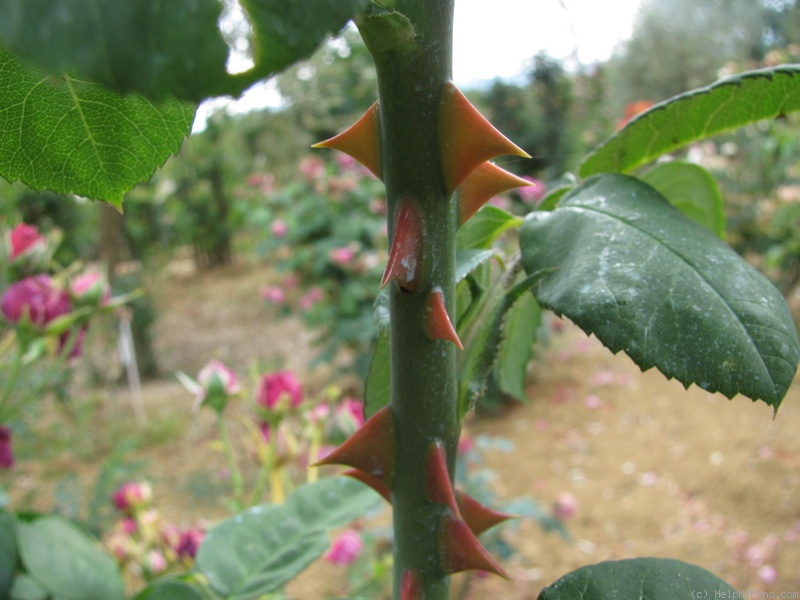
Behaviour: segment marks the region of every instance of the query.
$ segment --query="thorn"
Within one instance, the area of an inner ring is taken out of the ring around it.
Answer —
[[[453,515],[446,515],[443,519],[439,533],[439,542],[443,565],[446,573],[450,574],[468,570],[480,570],[494,573],[507,579],[511,579],[505,571],[488,552],[478,540],[465,521]]]
[[[515,516],[488,508],[464,492],[455,489],[455,498],[461,515],[475,536],[479,535],[490,528],[500,523],[510,519],[516,518]]]
[[[382,480],[358,469],[351,469],[342,473],[342,475],[350,477],[359,481],[369,486],[384,498],[387,502],[392,503],[390,488],[384,484]]]
[[[324,458],[316,462],[311,466],[342,465],[353,467],[378,480],[389,488],[393,476],[395,451],[394,446],[394,432],[393,421],[390,407],[386,406],[377,412],[360,428],[344,442]]]
[[[425,307],[424,328],[425,334],[429,339],[434,340],[440,339],[450,341],[463,351],[464,347],[447,313],[441,288],[435,287],[429,293],[426,299]]]
[[[343,132],[327,140],[312,145],[313,148],[330,148],[339,150],[351,156],[360,162],[376,176],[381,179],[381,167],[379,133],[379,119],[378,114],[379,104],[377,100],[356,122]]]
[[[510,153],[530,159],[530,155],[508,139],[488,122],[451,81],[445,85],[441,98],[439,115],[440,123],[440,149],[447,192],[452,193],[471,172],[482,163],[494,157]]]
[[[422,586],[419,575],[415,570],[407,570],[402,574],[400,600],[424,600],[423,597]]]
[[[422,221],[416,207],[410,199],[403,199],[397,204],[394,233],[386,268],[381,281],[381,288],[396,278],[401,288],[406,291],[413,291],[418,287],[423,250],[423,242]]]
[[[445,450],[441,442],[437,440],[429,447],[425,460],[425,481],[427,496],[430,501],[448,506],[453,514],[460,517],[460,515],[447,465]]]
[[[498,194],[516,187],[533,185],[531,182],[505,170],[491,162],[486,161],[474,169],[458,187],[459,195],[459,225],[463,224],[471,217],[487,202]]]

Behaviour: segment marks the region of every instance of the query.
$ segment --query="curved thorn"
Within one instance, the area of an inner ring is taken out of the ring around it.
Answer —
[[[474,169],[458,187],[459,197],[459,225],[463,224],[479,210],[482,206],[496,195],[516,187],[533,185],[531,182],[505,170],[491,162],[486,161]]]
[[[437,440],[428,449],[425,460],[425,481],[427,498],[432,502],[447,505],[455,516],[460,516],[447,465],[445,450],[441,442]]]
[[[491,125],[458,89],[451,81],[444,86],[439,108],[440,150],[447,193],[453,192],[470,173],[483,162],[500,155],[509,154],[530,158],[529,154],[512,142]]]
[[[453,515],[446,515],[442,521],[439,534],[440,551],[445,572],[450,574],[468,570],[480,570],[494,573],[507,579],[511,579],[505,571],[480,543],[465,521]]]
[[[379,104],[377,100],[356,122],[343,132],[327,140],[312,145],[313,148],[330,148],[339,150],[351,156],[360,162],[376,176],[381,179],[381,165],[379,135],[379,119],[378,114]]]
[[[425,306],[424,329],[425,335],[432,340],[440,339],[450,341],[463,351],[464,347],[448,315],[441,288],[436,287],[431,290],[426,298]]]
[[[422,584],[418,573],[413,570],[407,570],[402,574],[400,600],[423,600]]]
[[[381,280],[381,287],[387,285],[391,280],[396,279],[401,288],[406,291],[413,291],[418,287],[423,253],[423,241],[422,220],[414,203],[409,199],[404,199],[399,201],[396,209],[394,234],[385,271]]]
[[[387,485],[380,479],[358,469],[351,469],[342,473],[342,475],[350,477],[359,481],[369,486],[384,498],[387,502],[392,503],[391,492]]]
[[[489,529],[507,520],[516,518],[516,516],[491,509],[482,504],[464,492],[455,489],[455,496],[458,507],[462,517],[469,527],[476,537],[477,536]]]
[[[377,479],[387,486],[391,485],[394,469],[395,448],[393,420],[390,407],[386,406],[377,412],[360,428],[344,442],[324,458],[310,466],[343,465],[353,467]]]

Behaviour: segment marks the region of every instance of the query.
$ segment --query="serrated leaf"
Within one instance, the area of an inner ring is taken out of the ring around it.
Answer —
[[[542,590],[537,600],[626,600],[634,598],[641,600],[674,600],[680,598],[731,598],[736,597],[734,588],[703,568],[672,559],[638,558],[616,561],[610,561],[583,567],[566,575]]]
[[[500,347],[496,369],[500,388],[504,393],[508,394],[521,401],[526,401],[525,385],[528,365],[533,355],[533,348],[541,322],[542,310],[532,294],[524,294],[514,305],[508,313],[504,327],[504,338]]]
[[[458,250],[456,254],[455,281],[457,283],[461,281],[478,267],[492,258],[496,253],[492,250]]]
[[[390,403],[391,396],[390,387],[390,347],[388,330],[382,329],[378,334],[365,383],[365,415],[369,418],[382,408]]]
[[[723,200],[716,181],[711,174],[699,165],[678,161],[672,161],[657,165],[643,176],[642,180],[655,189],[677,208],[691,219],[724,240],[725,234],[725,220]]]
[[[323,479],[315,483],[302,486],[293,492],[282,505],[267,505],[254,507],[220,523],[209,531],[198,551],[196,566],[217,592],[231,599],[243,600],[260,596],[283,586],[323,553],[328,546],[327,531],[346,524],[359,517],[379,503],[379,496],[364,485],[348,478],[337,477]]]
[[[781,116],[800,108],[800,65],[783,65],[778,67],[752,71],[725,78],[709,86],[682,94],[655,105],[632,120],[625,127],[594,150],[584,161],[580,168],[580,175],[584,177],[603,172],[628,172],[682,146],[759,120]]]
[[[226,71],[229,49],[219,30],[222,3],[217,0],[172,0],[168,2],[149,0],[95,0],[88,6],[84,0],[9,0],[0,4],[0,42],[25,60],[53,74],[80,73],[81,78],[99,83],[123,93],[137,92],[156,99],[171,97],[198,102],[208,97],[240,94],[255,82],[269,77],[308,55],[331,34],[335,34],[366,4],[366,0],[305,0],[299,3],[276,0],[241,0],[253,32],[251,42],[254,66],[246,72],[234,75]]]
[[[471,219],[461,226],[457,233],[456,242],[458,250],[483,249],[489,249],[497,238],[507,229],[521,225],[523,220],[493,205],[484,205]]]
[[[170,156],[178,151],[184,138],[190,131],[194,115],[194,107],[174,100],[165,101],[156,105],[138,95],[119,96],[98,85],[69,77],[49,78],[20,64],[8,51],[0,47],[0,176],[11,182],[19,180],[35,190],[49,189],[62,194],[75,194],[121,206],[124,194],[141,181],[148,179]]]
[[[797,333],[783,297],[770,282],[712,233],[689,220],[651,187],[631,177],[609,173],[592,178],[561,201],[554,212],[529,214],[519,234],[524,268],[530,273],[552,268],[533,292],[542,305],[568,317],[588,333],[594,333],[612,352],[624,351],[644,370],[656,366],[665,376],[677,379],[687,387],[694,382],[709,391],[719,391],[730,398],[739,393],[777,407],[794,377],[800,352]]]
[[[124,596],[123,581],[115,560],[101,549],[100,545],[72,523],[56,515],[45,515],[29,521],[20,520],[17,524],[18,539],[20,556],[27,572],[52,595],[71,600],[122,600]]]

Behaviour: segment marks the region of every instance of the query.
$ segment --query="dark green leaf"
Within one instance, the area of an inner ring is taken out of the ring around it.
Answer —
[[[635,598],[639,600],[674,600],[678,599],[735,597],[733,588],[711,573],[699,567],[671,559],[641,558],[605,562],[580,568],[566,575],[543,590],[539,596],[539,600],[629,600]]]
[[[554,209],[562,198],[576,186],[572,185],[562,185],[548,192],[536,208],[536,210],[545,211],[550,211]]]
[[[369,418],[390,402],[390,353],[389,334],[386,329],[382,329],[378,335],[365,383],[365,415]]]
[[[115,600],[124,598],[124,588],[121,575],[114,559],[102,550],[99,544],[70,522],[58,516],[46,515],[30,521],[18,521],[17,527],[20,555],[27,572],[53,595],[70,600]]]
[[[13,514],[3,509],[0,509],[0,599],[7,597],[10,589],[17,569],[18,555],[16,536],[16,521]]]
[[[689,143],[763,119],[774,118],[800,109],[800,65],[783,65],[778,67],[752,71],[723,79],[709,86],[688,92],[659,103],[638,116],[592,152],[581,165],[580,174],[584,177],[603,172],[628,172],[664,154]]]
[[[507,229],[521,225],[522,220],[499,208],[491,205],[485,205],[477,213],[458,230],[456,242],[458,250],[483,249],[489,249],[497,238]]]
[[[678,161],[673,161],[660,164],[641,177],[646,183],[655,189],[689,218],[713,232],[717,236],[724,239],[725,233],[725,220],[723,200],[715,179],[703,168],[695,164]]]
[[[655,366],[667,376],[676,378],[686,386],[695,383],[710,391],[719,391],[729,397],[738,393],[778,406],[794,376],[800,352],[796,331],[783,297],[770,282],[709,231],[693,223],[648,185],[627,176],[610,174],[594,177],[562,200],[555,212],[530,214],[521,230],[522,261],[529,274],[552,268],[533,292],[542,305],[567,316],[585,331],[596,335],[612,352],[624,351],[644,370]]]
[[[251,42],[254,66],[244,74],[232,75],[226,71],[229,49],[218,28],[222,5],[218,0],[173,0],[167,3],[148,0],[95,0],[89,5],[83,0],[9,0],[0,4],[0,42],[25,60],[53,74],[72,73],[124,93],[134,91],[156,99],[173,97],[196,102],[217,95],[238,95],[255,82],[268,77],[310,54],[329,34],[336,33],[366,4],[366,0],[305,0],[301,2],[274,0],[241,0],[252,27]]]
[[[20,180],[35,190],[49,189],[62,194],[75,194],[121,205],[124,194],[141,181],[148,179],[172,154],[176,153],[192,125],[194,110],[192,106],[172,100],[156,105],[137,95],[121,96],[108,91],[102,87],[66,76],[57,79],[44,76],[23,66],[4,49],[0,48],[0,136],[0,176],[11,182]]]
[[[346,524],[359,517],[376,505],[380,499],[377,494],[362,484],[345,477],[323,479],[313,484],[308,484],[295,490],[283,505],[268,505],[254,507],[220,523],[209,531],[198,552],[196,566],[215,590],[230,599],[244,600],[260,596],[283,586],[323,553],[328,546],[327,531]]]
[[[533,348],[541,322],[542,310],[535,298],[530,294],[524,294],[514,305],[508,313],[504,327],[504,339],[500,347],[497,365],[497,372],[500,390],[524,402],[527,398],[525,391],[525,384],[527,376],[527,368],[533,354]]]

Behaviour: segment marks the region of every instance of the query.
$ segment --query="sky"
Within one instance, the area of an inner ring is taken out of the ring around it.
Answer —
[[[608,3],[595,0],[455,0],[453,78],[458,87],[467,89],[498,78],[512,80],[524,75],[534,55],[543,50],[552,56],[574,62],[576,58],[584,64],[605,60],[611,56],[616,46],[630,35],[637,10],[641,0],[614,0],[613,16]],[[251,88],[240,100],[217,99],[200,106],[194,130],[202,130],[209,113],[220,106],[232,112],[240,112],[277,105],[279,98],[272,83]]]

